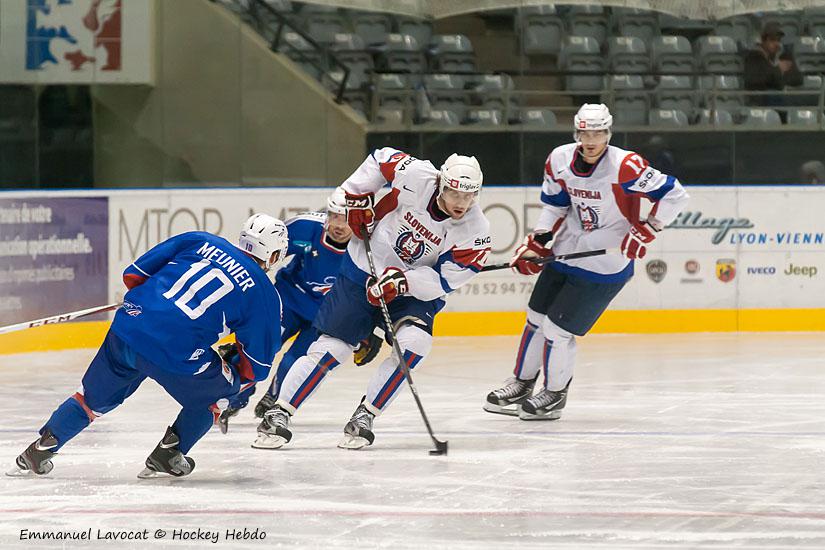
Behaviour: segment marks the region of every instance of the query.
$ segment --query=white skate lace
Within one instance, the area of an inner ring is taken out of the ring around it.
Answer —
[[[279,427],[286,428],[288,425],[288,416],[286,412],[279,408],[274,408],[276,409],[271,409],[264,414],[264,419],[268,425],[272,428]]]
[[[526,389],[532,385],[532,381],[525,381],[514,377],[506,379],[504,387],[494,391],[493,393],[497,398],[508,399],[525,393]]]

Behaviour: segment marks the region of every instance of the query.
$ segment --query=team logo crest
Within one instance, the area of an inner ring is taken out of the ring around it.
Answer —
[[[330,291],[335,282],[336,278],[335,276],[329,276],[324,278],[324,282],[315,282],[309,281],[308,284],[313,292],[319,293],[325,295]]]
[[[732,281],[735,277],[736,273],[736,263],[734,259],[719,259],[716,264],[716,275],[719,280],[725,283]]]
[[[665,278],[667,271],[667,264],[662,260],[657,260],[649,261],[646,265],[646,270],[647,274],[651,280],[655,283],[659,283]]]
[[[396,242],[395,251],[401,260],[408,264],[412,264],[423,256],[426,251],[426,247],[424,241],[416,238],[411,231],[405,231],[399,235]]]
[[[124,300],[122,307],[127,314],[131,316],[136,317],[142,313],[142,307],[138,305],[125,301]]]
[[[583,231],[589,232],[599,228],[599,212],[595,207],[584,205],[577,205],[577,209]]]

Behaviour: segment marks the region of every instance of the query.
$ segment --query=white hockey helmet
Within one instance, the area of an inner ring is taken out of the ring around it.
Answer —
[[[574,138],[577,143],[580,143],[579,131],[606,131],[608,142],[612,134],[612,126],[613,118],[607,106],[603,104],[590,104],[584,103],[574,117]]]
[[[483,181],[483,175],[478,162],[475,157],[462,156],[455,153],[450,155],[441,167],[440,172],[440,189],[450,189],[461,192],[472,193],[478,193],[481,189]]]
[[[339,185],[327,199],[327,213],[333,213],[346,215],[346,195],[344,190]]]
[[[268,271],[273,267],[280,267],[286,258],[289,241],[286,225],[280,220],[266,214],[255,213],[245,223],[239,237],[239,248],[265,263],[263,268]],[[275,259],[270,263],[273,253],[277,253]]]

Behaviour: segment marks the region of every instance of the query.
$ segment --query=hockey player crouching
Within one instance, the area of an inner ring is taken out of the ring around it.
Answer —
[[[503,387],[488,394],[483,408],[488,412],[516,415],[523,420],[551,420],[560,418],[573,375],[576,349],[575,338],[588,332],[633,274],[634,260],[643,258],[649,245],[663,228],[674,220],[690,198],[674,176],[662,174],[636,153],[608,145],[611,134],[612,117],[606,105],[583,104],[574,119],[574,143],[554,148],[546,161],[541,197],[543,208],[535,228],[516,251],[510,263],[518,272],[527,275],[540,273],[529,301],[526,323],[517,353],[513,375]],[[542,268],[529,260],[574,252],[619,247],[623,255],[603,255],[574,260],[553,261]],[[655,205],[645,220],[640,222],[640,201],[643,197]],[[532,395],[540,370],[544,375],[543,389]]]
[[[275,286],[281,299],[283,311],[281,341],[284,345],[291,338],[296,337],[282,357],[270,386],[255,408],[255,416],[262,417],[277,401],[280,387],[287,373],[297,359],[305,355],[311,343],[317,339],[318,334],[312,323],[322,302],[333,286],[352,233],[346,218],[346,200],[344,191],[339,187],[328,197],[326,212],[310,212],[298,215],[286,221],[289,238],[289,247],[287,253],[290,262],[277,272]],[[221,429],[227,431],[229,419],[245,407],[256,388],[252,386],[241,392],[221,415]],[[370,339],[360,344],[356,356],[356,364],[364,364],[376,356],[381,345],[381,340],[371,335]]]
[[[8,475],[48,474],[53,468],[52,457],[70,440],[100,416],[118,407],[148,376],[162,386],[183,408],[147,460],[139,477],[146,478],[162,474],[185,476],[195,468],[194,460],[185,455],[212,426],[221,410],[238,391],[242,383],[265,379],[280,347],[280,299],[265,272],[280,266],[287,252],[287,229],[281,221],[264,214],[255,214],[246,221],[236,246],[222,238],[205,232],[188,232],[171,238],[150,249],[124,271],[123,278],[128,290],[101,347],[83,377],[81,388],[55,410],[40,431],[40,436],[16,460],[16,467]],[[235,333],[237,353],[231,365],[226,363],[211,347],[226,328]]]
[[[338,447],[357,449],[374,443],[373,420],[386,409],[399,392],[405,379],[399,364],[402,359],[411,370],[431,351],[434,318],[444,305],[445,296],[469,281],[484,266],[490,247],[489,224],[477,203],[483,177],[476,158],[452,154],[438,171],[429,161],[416,159],[391,147],[375,150],[342,185],[347,195],[348,221],[357,238],[351,240],[336,283],[322,304],[314,323],[322,336],[310,346],[306,356],[296,361],[283,382],[276,406],[265,414],[253,447],[267,449],[279,448],[291,440],[289,420],[332,370],[348,359],[355,345],[371,333],[380,322],[379,296],[387,302],[403,357],[392,356],[383,361],[369,382],[366,393],[344,429],[345,435]],[[369,232],[378,278],[371,279],[362,233],[365,228]],[[391,191],[375,205],[374,196],[387,183],[391,184]]]

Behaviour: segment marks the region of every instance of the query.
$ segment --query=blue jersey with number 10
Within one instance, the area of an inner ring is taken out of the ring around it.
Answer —
[[[195,375],[213,359],[211,346],[224,335],[234,332],[241,351],[238,369],[243,378],[259,380],[265,379],[276,354],[281,347],[280,336],[281,304],[279,295],[266,274],[255,261],[225,239],[205,232],[189,232],[171,238],[149,250],[124,271],[124,280],[130,289],[125,295],[123,305],[116,313],[111,330],[126,342],[133,350],[164,370],[183,375]]]

